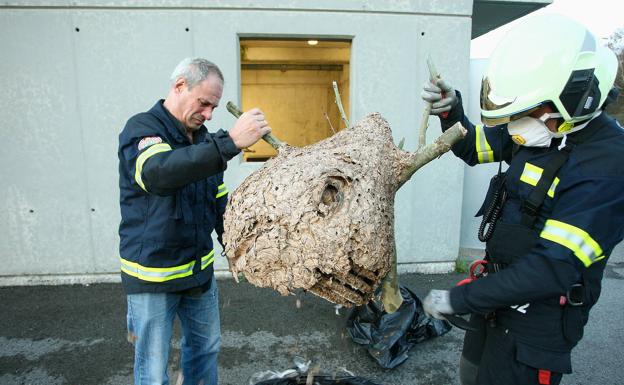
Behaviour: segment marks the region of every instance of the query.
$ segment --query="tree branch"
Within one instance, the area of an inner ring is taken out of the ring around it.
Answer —
[[[467,130],[458,122],[441,135],[433,142],[414,153],[410,153],[402,159],[399,159],[400,167],[398,178],[398,189],[420,168],[434,159],[449,151],[453,145],[465,137]]]
[[[270,145],[276,150],[280,150],[278,149],[285,144],[281,141],[273,135],[271,133],[267,133],[261,138],[265,141]],[[227,110],[238,119],[243,113],[237,106],[230,101],[228,101],[226,105]]]
[[[332,82],[335,95],[335,99],[343,121],[344,121],[346,128],[350,128],[349,121],[347,118],[342,104],[340,95],[336,81]]]
[[[425,108],[424,108],[421,120],[421,124],[419,128],[419,141],[418,150],[424,147],[426,143],[426,133],[428,126],[428,121],[432,106],[432,103],[428,102],[425,102]]]
[[[382,292],[381,299],[385,313],[391,314],[397,311],[403,302],[403,298],[401,292],[398,278],[396,246],[395,245],[391,260],[391,266],[390,270],[382,282]]]
[[[425,102],[425,109],[424,109],[419,130],[419,144],[418,149],[420,149],[426,145],[426,133],[428,126],[428,122],[432,107],[432,103],[428,102]],[[436,84],[437,80],[442,79],[430,56],[428,54],[426,59],[429,75],[430,81],[434,84]]]

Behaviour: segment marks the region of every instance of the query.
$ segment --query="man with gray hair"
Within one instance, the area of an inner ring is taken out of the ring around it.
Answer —
[[[217,385],[217,357],[220,347],[220,327],[217,286],[213,273],[214,250],[211,235],[215,230],[220,241],[223,230],[223,215],[227,198],[227,189],[223,181],[223,173],[229,160],[271,131],[261,110],[255,108],[242,114],[231,130],[208,133],[203,123],[210,120],[221,99],[224,81],[221,71],[213,62],[199,58],[186,58],[178,65],[172,74],[170,88],[166,99],[158,101],[149,111],[138,114],[129,119],[119,136],[119,171],[121,222],[119,226],[121,275],[127,298],[128,337],[135,347],[134,384],[168,384],[167,365],[174,320],[178,315],[182,331],[181,362],[184,384]]]

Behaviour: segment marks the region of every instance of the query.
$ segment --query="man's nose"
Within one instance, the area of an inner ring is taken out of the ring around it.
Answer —
[[[212,109],[210,108],[205,108],[201,113],[204,119],[208,121],[211,120],[212,114]]]

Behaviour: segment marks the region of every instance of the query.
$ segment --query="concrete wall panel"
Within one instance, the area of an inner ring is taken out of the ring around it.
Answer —
[[[2,91],[2,114],[0,135],[4,150],[0,152],[3,182],[0,186],[0,221],[2,274],[13,275],[23,274],[68,273],[91,271],[93,264],[90,224],[87,208],[88,202],[81,134],[78,122],[79,108],[76,104],[77,85],[74,76],[75,72],[70,17],[67,12],[33,12],[13,10],[0,12],[0,47],[0,87]]]
[[[171,71],[180,59],[190,55],[207,57],[221,67],[226,79],[222,104],[230,100],[240,104],[239,36],[291,37],[318,36],[353,39],[348,96],[353,123],[372,112],[381,112],[391,125],[396,143],[405,136],[407,149],[415,150],[423,105],[420,98],[421,86],[428,76],[425,64],[426,53],[431,54],[443,75],[461,90],[468,87],[470,12],[466,2],[387,2],[388,11],[370,12],[373,2],[359,2],[361,11],[319,10],[309,2],[284,2],[286,9],[245,9],[242,2],[227,2],[235,7],[184,9],[188,2],[181,1],[179,7],[168,8],[153,2],[154,8],[139,6],[132,2],[108,2],[100,8],[73,8],[75,1],[66,8],[0,8],[0,34],[13,38],[0,40],[0,48],[7,59],[0,61],[0,83],[5,91],[1,135],[9,150],[2,153],[4,183],[2,187],[0,262],[11,267],[1,275],[116,273],[119,219],[117,177],[117,135],[130,115],[149,109],[156,100],[165,96]],[[448,153],[419,171],[399,193],[396,202],[396,230],[399,258],[402,263],[445,262],[452,264],[458,253],[460,237],[463,165]],[[225,176],[230,191],[260,165],[242,162],[240,157],[231,161]],[[234,120],[224,108],[219,108],[208,126],[210,131],[233,126]],[[439,122],[432,118],[428,134],[429,142],[439,135]],[[422,13],[394,11],[423,5]],[[227,270],[227,262],[217,257],[216,268]],[[426,14],[442,3],[446,5],[434,14]],[[290,8],[311,6],[310,12]]]

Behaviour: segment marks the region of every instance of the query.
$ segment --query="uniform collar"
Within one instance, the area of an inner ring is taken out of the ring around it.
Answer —
[[[572,133],[568,135],[571,140],[576,143],[581,143],[587,141],[591,137],[605,125],[607,124],[610,119],[604,112],[601,113],[589,122],[586,127],[576,132]]]
[[[168,132],[179,142],[189,142],[189,141],[185,133],[186,130],[182,123],[169,112],[164,106],[164,99],[161,99],[153,106],[150,112],[157,116],[165,125]],[[194,133],[194,143],[202,141],[206,134],[206,128],[204,126]]]

